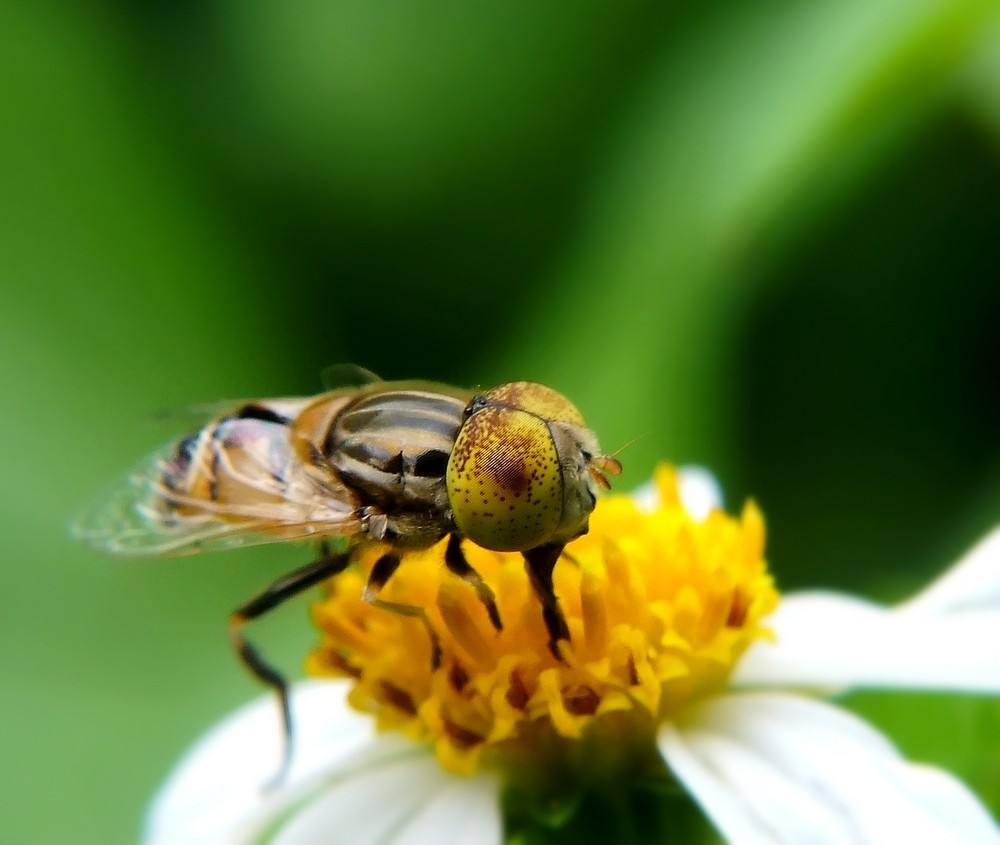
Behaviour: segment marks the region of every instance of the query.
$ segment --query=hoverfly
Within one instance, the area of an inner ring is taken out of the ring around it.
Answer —
[[[441,659],[437,637],[423,608],[381,600],[380,594],[408,550],[425,548],[448,536],[445,566],[473,587],[497,631],[503,624],[491,589],[468,562],[461,548],[464,540],[491,550],[522,552],[532,589],[539,599],[552,654],[561,660],[558,643],[570,635],[553,588],[553,569],[567,542],[586,532],[599,488],[610,487],[605,475],[622,471],[618,460],[601,454],[595,437],[576,408],[557,391],[537,383],[512,382],[478,393],[422,381],[381,381],[372,375],[365,384],[343,387],[309,398],[262,399],[235,404],[146,461],[98,511],[79,522],[76,534],[99,548],[123,556],[173,556],[272,542],[320,539],[319,559],[278,579],[231,614],[229,630],[236,652],[252,674],[279,694],[286,737],[292,735],[286,678],[264,661],[242,632],[243,626],[300,592],[346,569],[359,545],[374,542],[388,549],[373,566],[362,596],[374,606],[420,619],[430,635],[435,664]],[[343,538],[340,551],[331,551],[328,538]]]

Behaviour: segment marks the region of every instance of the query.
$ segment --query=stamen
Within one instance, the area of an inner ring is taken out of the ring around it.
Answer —
[[[585,649],[587,654],[595,657],[604,651],[608,636],[607,609],[605,603],[606,585],[592,572],[584,571],[581,582],[580,594],[581,604],[581,611],[585,641]]]
[[[564,691],[563,700],[567,710],[575,715],[593,715],[597,710],[601,699],[594,690],[584,685],[580,685]]]
[[[484,738],[476,733],[465,728],[446,718],[441,721],[448,736],[459,748],[464,750],[472,748],[482,743]]]
[[[445,581],[438,592],[437,605],[449,633],[459,648],[475,663],[481,666],[486,666],[492,663],[492,651],[486,633],[481,629],[459,591],[461,587],[449,581]],[[477,614],[482,612],[481,605],[476,605]]]
[[[347,659],[335,649],[327,646],[321,646],[314,655],[310,655],[311,660],[317,661],[318,665],[327,668],[333,668],[337,674],[341,674],[349,676],[356,679],[360,679],[363,673],[361,669],[351,665]],[[311,663],[309,665],[311,669]]]
[[[386,680],[382,680],[380,684],[381,688],[386,700],[393,706],[402,711],[411,715],[416,715],[417,709],[412,697],[406,691]]]
[[[511,671],[508,678],[509,684],[506,694],[506,699],[510,706],[518,710],[524,710],[529,699],[529,694],[520,676],[517,671]]]
[[[449,672],[449,681],[456,692],[462,692],[465,688],[469,681],[469,677],[460,664],[456,661],[452,666]]]
[[[632,686],[638,686],[640,682],[634,658],[630,655],[627,662],[627,666],[629,675],[629,684]]]
[[[738,588],[733,590],[733,592],[729,609],[726,620],[726,626],[730,628],[738,628],[742,627],[746,620],[749,609],[750,599]]]

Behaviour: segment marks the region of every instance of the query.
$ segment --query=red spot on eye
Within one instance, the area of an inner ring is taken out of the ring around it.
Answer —
[[[492,454],[483,469],[486,474],[495,481],[499,487],[517,494],[527,489],[531,483],[531,478],[526,468],[524,459],[505,451]]]

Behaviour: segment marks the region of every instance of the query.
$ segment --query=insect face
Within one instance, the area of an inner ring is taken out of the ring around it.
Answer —
[[[467,408],[467,415],[455,441],[447,469],[447,490],[453,518],[460,532],[479,545],[497,551],[522,551],[546,544],[564,542],[586,531],[587,519],[596,502],[597,475],[592,467],[592,456],[599,454],[596,438],[585,426],[582,417],[575,407],[555,390],[528,381],[502,385],[474,398]]]

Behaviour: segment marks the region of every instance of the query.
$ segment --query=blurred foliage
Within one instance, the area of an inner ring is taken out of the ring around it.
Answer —
[[[314,392],[323,364],[354,360],[390,377],[414,375],[472,385],[525,377],[545,381],[573,396],[610,449],[627,442],[625,486],[644,479],[657,459],[710,464],[736,504],[751,492],[769,514],[772,562],[782,584],[840,586],[891,600],[913,589],[994,523],[1000,502],[1000,406],[995,385],[1000,165],[1000,8],[984,0],[844,0],[838,3],[742,2],[666,10],[647,2],[466,5],[409,3],[16,3],[0,12],[3,208],[0,228],[5,464],[10,484],[4,516],[7,595],[0,630],[6,676],[0,694],[9,765],[2,776],[10,842],[128,842],[147,799],[180,749],[220,714],[256,691],[231,660],[222,630],[225,613],[276,574],[302,560],[303,549],[270,549],[151,565],[111,564],[65,538],[68,516],[136,458],[175,432],[148,421],[158,409],[230,396]],[[1000,811],[997,702],[868,693],[848,699],[917,757],[948,764]],[[302,601],[256,633],[287,666],[295,666],[310,639]]]

